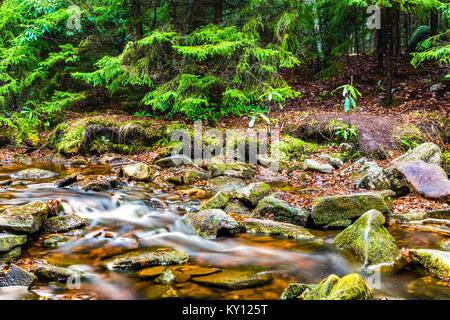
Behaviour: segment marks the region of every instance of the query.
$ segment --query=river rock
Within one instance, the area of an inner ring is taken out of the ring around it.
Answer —
[[[389,213],[390,209],[389,205],[390,205],[389,197],[385,197],[379,193],[356,193],[354,194],[342,195],[323,197],[316,199],[313,204],[311,216],[313,221],[316,226],[324,226],[339,220],[353,220],[359,217],[370,209],[374,209],[379,211],[384,214]]]
[[[327,154],[323,154],[325,155],[320,155],[319,158],[327,162],[332,165],[335,169],[338,169],[344,165],[343,161],[341,159],[333,157]]]
[[[43,246],[47,248],[52,248],[57,247],[64,243],[70,240],[71,239],[62,235],[52,235],[42,241]]]
[[[229,213],[233,213],[242,215],[246,215],[250,214],[250,210],[243,204],[238,201],[239,202],[231,201],[229,202],[228,202],[224,209],[224,210],[227,214]]]
[[[89,162],[86,158],[82,157],[78,157],[78,158],[73,159],[68,162],[69,166],[73,167],[86,166],[90,163]]]
[[[237,192],[236,198],[245,203],[251,207],[255,207],[259,202],[261,200],[270,193],[270,189],[271,187],[267,184],[260,182],[256,183],[251,183]]]
[[[295,299],[302,295],[302,293],[306,291],[306,290],[310,290],[315,289],[316,285],[297,283],[292,283],[288,285],[288,286],[281,295],[280,300],[290,300]]]
[[[388,179],[386,178],[384,170],[374,161],[369,161],[364,164],[357,172],[354,176],[357,188],[365,189],[370,190],[382,190],[389,189],[390,183]]]
[[[7,231],[23,233],[35,233],[41,228],[43,224],[47,219],[49,212],[49,208],[44,202],[40,201],[34,201],[24,205],[18,206],[7,209],[0,214],[0,231]]]
[[[113,258],[112,268],[117,269],[142,269],[153,266],[164,265],[168,265],[181,264],[186,263],[189,259],[189,255],[183,252],[177,250],[169,249],[154,249],[149,251],[142,250],[138,250],[126,253],[122,255]]]
[[[449,251],[450,253],[450,239],[448,240],[443,240],[438,243],[437,246],[441,249],[445,251]]]
[[[218,191],[214,196],[204,203],[199,207],[199,210],[216,209],[223,209],[227,204],[231,197],[228,193],[222,191]]]
[[[405,222],[418,221],[423,220],[428,218],[427,214],[424,212],[410,212],[406,213],[396,214],[391,214],[389,215],[389,219],[396,220],[400,220],[398,221]]]
[[[306,226],[309,214],[309,213],[300,209],[292,207],[283,201],[273,196],[268,196],[258,203],[257,207],[253,210],[252,215],[255,217],[259,218],[267,216],[272,220],[291,223],[297,225],[302,226]]]
[[[229,192],[233,192],[245,186],[245,182],[241,179],[230,177],[223,176],[219,176],[212,179],[208,180],[208,184],[210,188],[216,192],[220,191]]]
[[[323,173],[331,173],[333,172],[333,168],[331,165],[327,164],[320,163],[314,160],[310,159],[306,159],[303,164],[303,170],[308,171],[315,171]]]
[[[411,192],[417,193],[424,196],[426,198],[446,202],[450,202],[450,182],[447,177],[447,175],[443,169],[437,165],[426,163],[420,160],[408,162],[403,162],[397,165],[396,169],[402,176],[406,182]]]
[[[447,208],[443,208],[431,210],[426,211],[427,217],[435,219],[439,219],[450,220],[450,207],[445,207]]]
[[[122,171],[125,177],[136,180],[141,181],[146,181],[150,179],[152,175],[152,172],[151,167],[144,163],[134,163],[136,164],[131,164],[127,165],[122,168]]]
[[[11,263],[13,261],[17,260],[20,256],[22,252],[22,250],[20,246],[17,246],[7,252],[0,252],[0,265],[5,264]]]
[[[441,150],[436,144],[432,143],[423,143],[415,148],[410,150],[401,156],[391,161],[390,166],[392,168],[403,162],[409,162],[419,160],[432,164],[439,165],[441,160]]]
[[[341,143],[338,148],[338,152],[341,153],[349,152],[353,150],[353,146],[347,143]]]
[[[5,233],[0,233],[0,252],[5,252],[10,250],[14,247],[24,244],[27,242],[27,237],[24,235],[16,235]]]
[[[307,229],[291,224],[287,223],[277,222],[270,220],[249,218],[245,218],[242,222],[243,225],[247,231],[271,235],[284,237],[291,238],[301,241],[309,242],[313,242],[320,245],[324,243],[323,240],[316,237],[310,233]]]
[[[333,274],[323,280],[316,286],[312,289],[306,291],[303,298],[305,300],[368,300],[372,299],[374,294],[371,288],[367,284],[360,274],[353,273],[340,278]]]
[[[204,276],[193,277],[192,281],[199,284],[207,286],[218,287],[233,290],[249,288],[260,286],[270,283],[272,279],[272,275],[268,272],[255,269],[233,268],[229,268],[219,272]]]
[[[226,163],[218,158],[212,158],[207,162],[207,167],[210,172],[212,177],[226,176],[245,180],[253,178],[257,172],[257,168],[250,164],[239,162],[230,163]]]
[[[184,184],[190,185],[200,181],[207,180],[208,178],[208,174],[204,172],[197,170],[185,170],[183,174],[183,180]]]
[[[175,155],[157,160],[154,164],[163,168],[176,167],[185,166],[183,165],[190,166],[196,166],[196,165],[192,160],[192,159],[187,156],[183,154],[181,155]]]
[[[182,218],[182,222],[203,238],[214,239],[224,234],[232,234],[240,231],[240,227],[236,221],[230,216],[226,214],[223,210],[217,209],[210,209],[197,212],[192,212],[188,213]]]
[[[85,225],[86,223],[85,219],[74,214],[70,214],[72,215],[57,216],[49,219],[44,223],[43,230],[46,233],[54,233],[63,232],[79,228]]]
[[[29,288],[33,283],[36,279],[35,275],[21,268],[14,264],[11,264],[9,269],[4,278],[0,280],[0,287],[15,286],[21,286]]]
[[[46,170],[34,168],[30,168],[32,169],[26,169],[10,175],[11,179],[28,180],[37,180],[53,178],[53,177],[58,176],[58,173],[51,172]]]
[[[69,268],[61,267],[45,263],[39,263],[33,270],[34,274],[38,277],[39,280],[48,281],[63,281],[69,278],[75,278],[79,279],[82,277],[82,273],[80,271]]]
[[[427,272],[428,273],[433,276],[446,281],[450,281],[450,252],[428,249],[409,249],[409,255],[413,261],[420,265],[424,267]]]
[[[384,227],[385,219],[379,211],[375,210],[370,210],[364,214],[349,227],[339,234],[334,239],[333,244],[342,249],[353,254],[363,266],[375,265],[385,263],[393,264],[400,256],[400,252],[393,237]]]
[[[59,180],[55,183],[58,188],[62,188],[70,185],[76,182],[78,177],[78,174],[76,173],[69,175]]]

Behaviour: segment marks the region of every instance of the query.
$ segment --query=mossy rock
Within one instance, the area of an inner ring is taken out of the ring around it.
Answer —
[[[393,237],[384,226],[386,220],[378,210],[370,210],[363,215],[349,227],[335,237],[333,244],[355,256],[358,261],[364,266],[383,264],[393,264],[400,256],[400,252]]]
[[[143,163],[135,163],[137,164],[132,164],[124,166],[122,169],[123,175],[128,178],[140,181],[146,181],[150,179],[152,175],[152,169],[147,164]]]
[[[371,288],[367,284],[365,280],[359,274],[353,273],[340,278],[335,275],[331,275],[327,278],[323,280],[315,287],[304,294],[304,300],[370,300],[373,298],[374,294]]]
[[[290,300],[295,299],[302,295],[302,293],[306,291],[306,290],[310,290],[314,289],[317,285],[313,285],[298,283],[292,283],[288,285],[288,286],[281,295],[280,300]]]
[[[10,250],[14,247],[24,244],[27,242],[27,236],[23,235],[16,235],[5,233],[0,233],[0,252],[5,252]]]
[[[233,201],[229,201],[225,207],[224,210],[227,214],[229,213],[233,213],[242,215],[246,215],[250,214],[250,211],[248,207],[247,207],[243,204],[239,202]]]
[[[43,228],[44,233],[56,233],[61,232],[68,231],[82,227],[86,224],[85,219],[74,214],[69,215],[59,216],[50,218],[44,223]]]
[[[218,209],[224,209],[231,197],[227,192],[219,191],[214,196],[204,203],[199,207],[199,210]]]
[[[252,183],[241,189],[237,193],[236,198],[245,203],[251,207],[255,207],[259,202],[261,200],[270,193],[271,188],[268,184],[261,182]]]
[[[22,233],[34,233],[41,229],[42,226],[47,219],[49,212],[49,208],[44,202],[40,201],[34,201],[24,205],[18,206],[11,208],[7,209],[0,214],[0,231],[6,231]]]
[[[153,266],[164,265],[170,265],[181,264],[186,263],[189,259],[189,255],[183,252],[176,250],[163,248],[159,249],[155,249],[149,250],[138,250],[126,253],[112,258],[112,269],[142,269]]]
[[[240,189],[245,186],[245,183],[242,179],[224,176],[221,176],[208,180],[208,185],[210,189],[214,192],[220,192],[218,191],[229,192],[233,192]]]
[[[34,168],[30,168],[32,169],[26,169],[10,175],[11,179],[28,180],[36,180],[47,179],[52,178],[59,175],[58,173],[51,172],[46,170]]]
[[[324,226],[339,220],[353,220],[359,217],[370,209],[374,209],[386,214],[390,212],[391,201],[389,197],[385,197],[382,193],[356,193],[354,194],[322,197],[315,200],[313,204],[311,215],[313,221],[316,226]]]
[[[229,268],[212,274],[204,276],[193,277],[192,281],[199,284],[207,286],[223,288],[231,290],[250,288],[261,286],[270,283],[273,277],[268,271],[262,271],[257,268]]]
[[[230,216],[226,214],[223,210],[217,209],[210,209],[208,210],[204,210],[197,212],[192,212],[188,213],[182,218],[182,222],[193,231],[203,238],[214,239],[221,236],[228,235],[241,231],[241,228],[237,222]]]
[[[237,162],[228,164],[217,158],[212,158],[207,162],[207,167],[210,172],[212,177],[224,176],[246,180],[253,178],[257,172],[257,168],[253,165],[245,163]]]
[[[431,275],[438,278],[446,281],[450,281],[450,252],[428,249],[409,249],[409,255],[413,261],[423,266],[426,271]]]
[[[33,270],[34,274],[38,277],[39,280],[44,281],[63,281],[69,278],[76,278],[80,279],[83,275],[80,271],[74,269],[62,267],[45,263],[39,263]]]
[[[185,170],[183,173],[183,180],[184,184],[191,185],[197,182],[202,181],[208,179],[208,174],[204,172],[196,170]]]
[[[301,226],[306,226],[309,215],[309,213],[300,209],[292,207],[283,201],[272,196],[268,196],[258,203],[258,204],[252,213],[253,216],[259,218],[268,216],[271,219],[277,221],[290,223]]]
[[[10,263],[16,260],[21,256],[22,250],[20,246],[16,246],[18,247],[15,247],[9,251],[0,253],[0,265]]]
[[[450,252],[450,239],[446,240],[443,240],[438,243],[437,246],[442,250]]]

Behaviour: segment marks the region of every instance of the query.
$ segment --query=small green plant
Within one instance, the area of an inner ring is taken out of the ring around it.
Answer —
[[[352,126],[344,125],[340,127],[335,128],[337,129],[335,133],[336,139],[339,141],[347,141],[345,142],[355,139],[357,136],[357,128],[356,128]]]
[[[144,110],[140,111],[142,112],[135,112],[135,114],[133,115],[140,117],[151,117],[151,114]]]
[[[333,93],[337,91],[342,90],[342,95],[344,98],[344,110],[349,116],[349,124],[350,122],[350,118],[349,111],[350,113],[352,106],[354,110],[358,109],[356,102],[359,95],[361,98],[362,94],[353,86],[353,76],[351,79],[351,83],[339,87],[334,90]],[[338,112],[336,108],[336,116]]]

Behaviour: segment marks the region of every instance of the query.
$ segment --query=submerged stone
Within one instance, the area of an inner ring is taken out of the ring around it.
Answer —
[[[14,264],[11,264],[10,268],[9,269],[4,278],[0,280],[0,287],[16,286],[31,287],[31,286],[36,279],[35,275],[21,268]]]
[[[141,181],[145,181],[149,180],[152,174],[152,172],[151,167],[144,163],[135,163],[137,164],[132,164],[124,166],[122,169],[122,171],[125,177],[136,180]]]
[[[450,281],[450,252],[428,249],[409,249],[409,255],[412,259],[414,261],[424,267],[425,270],[431,275],[438,278],[446,281]]]
[[[46,233],[55,233],[67,231],[74,229],[79,228],[85,225],[86,223],[85,219],[74,214],[69,215],[59,216],[50,218],[44,223],[43,230]]]
[[[268,196],[258,203],[257,207],[255,209],[252,213],[254,217],[262,217],[267,216],[272,220],[284,222],[285,221],[297,225],[302,226],[306,226],[309,214],[309,213],[300,209],[292,207],[283,201],[273,196]]]
[[[262,271],[254,269],[234,268],[228,268],[230,269],[225,269],[219,272],[204,276],[193,277],[192,281],[202,285],[223,288],[231,290],[235,290],[239,289],[250,288],[260,286],[270,283],[272,279],[272,275],[266,271]]]
[[[38,231],[46,220],[48,216],[49,212],[49,208],[44,202],[40,201],[34,201],[24,205],[18,206],[7,209],[0,214],[0,231],[7,231],[23,233],[34,233]]]
[[[311,215],[313,221],[316,226],[324,226],[339,220],[352,220],[359,217],[370,209],[374,209],[379,211],[384,214],[389,213],[390,209],[389,197],[386,197],[379,193],[357,193],[353,194],[323,197],[322,197],[315,200],[313,204]]]
[[[117,269],[141,269],[146,268],[152,266],[164,265],[181,264],[186,263],[189,259],[189,255],[183,252],[177,250],[169,249],[156,249],[148,251],[140,250],[129,252],[119,256],[116,256],[113,260],[112,268]]]
[[[229,194],[225,192],[221,191],[219,191],[211,198],[204,203],[199,207],[199,210],[216,209],[223,209],[231,198]]]
[[[363,215],[349,227],[339,234],[334,239],[333,244],[354,255],[363,266],[375,265],[385,263],[393,264],[400,256],[400,251],[397,246],[395,240],[383,225],[385,224],[385,220],[382,214],[376,210],[370,210]]]
[[[0,233],[0,252],[3,252],[11,250],[12,248],[23,244],[27,242],[27,237],[24,235],[16,235],[5,233]]]
[[[30,168],[32,169],[26,169],[10,175],[11,179],[28,180],[36,180],[47,179],[52,178],[59,175],[58,173],[51,172],[46,170],[34,168]]]
[[[257,183],[251,183],[237,192],[236,198],[250,206],[255,207],[259,202],[261,200],[270,193],[270,186],[265,183],[259,182]]]
[[[217,238],[219,236],[232,234],[240,231],[240,227],[238,223],[230,216],[226,214],[223,210],[217,209],[210,209],[197,212],[192,212],[188,213],[182,218],[182,222],[199,235],[204,238],[213,239]]]
[[[42,241],[43,246],[47,248],[51,248],[56,247],[65,242],[70,240],[69,238],[62,235],[54,235],[47,238]]]

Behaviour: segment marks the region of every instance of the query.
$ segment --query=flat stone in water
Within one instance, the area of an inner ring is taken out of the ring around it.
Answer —
[[[7,231],[23,233],[34,233],[38,231],[46,220],[49,212],[49,208],[44,202],[40,201],[34,201],[25,205],[19,206],[14,207],[7,209],[0,214],[0,231]]]
[[[188,213],[182,218],[182,222],[191,229],[203,238],[214,239],[223,234],[232,234],[238,232],[241,228],[237,222],[230,216],[226,214],[223,210],[217,209],[210,209],[197,212],[192,212]]]
[[[252,269],[236,268],[232,268],[226,269],[220,272],[205,276],[193,277],[192,281],[206,286],[219,287],[231,290],[250,288],[264,285],[270,283],[272,279],[272,275],[266,271],[260,271]]]
[[[11,179],[28,180],[34,180],[47,179],[52,178],[59,175],[58,173],[51,172],[46,170],[34,168],[30,169],[26,169],[10,175]]]
[[[80,271],[68,268],[61,267],[54,265],[43,263],[41,263],[36,266],[34,270],[34,274],[38,277],[39,280],[50,281],[62,281],[72,277],[73,278],[81,278],[82,274]]]
[[[144,269],[138,272],[138,276],[141,278],[155,277],[158,276],[164,272],[167,268],[166,266],[154,266],[156,267],[152,267]]]
[[[27,242],[27,237],[24,235],[16,235],[5,233],[0,233],[0,252],[5,252],[10,250],[14,247],[21,245]]]
[[[293,224],[305,227],[308,219],[309,213],[300,209],[292,207],[283,201],[273,196],[268,196],[258,203],[258,204],[252,213],[253,216],[258,218],[266,216],[269,216],[270,219],[277,221],[286,221]]]
[[[70,215],[60,216],[53,217],[49,219],[44,223],[43,230],[46,233],[55,233],[67,231],[78,228],[82,227],[86,224],[85,219],[74,214]]]
[[[165,249],[156,249],[151,251],[137,250],[138,251],[129,252],[119,256],[116,256],[113,261],[112,268],[117,269],[141,269],[152,266],[163,265],[181,264],[186,263],[189,259],[189,255],[183,252],[177,250]]]
[[[417,263],[423,266],[428,273],[433,276],[439,278],[443,280],[450,281],[450,252],[428,249],[409,249],[409,256]]]

